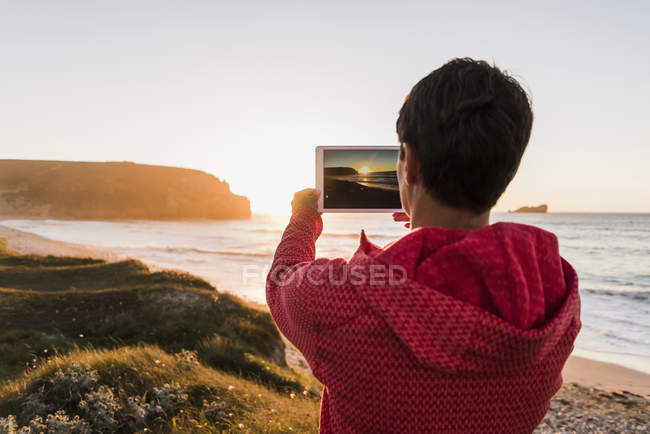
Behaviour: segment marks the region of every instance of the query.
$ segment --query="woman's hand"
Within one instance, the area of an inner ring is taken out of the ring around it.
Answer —
[[[295,212],[299,207],[303,205],[307,205],[312,207],[318,210],[318,199],[320,195],[320,191],[313,188],[306,188],[295,193],[293,199],[291,203],[292,208],[292,212]]]
[[[410,217],[404,212],[394,212],[392,215],[394,221],[399,222],[408,222],[404,225],[406,228],[410,228]]]

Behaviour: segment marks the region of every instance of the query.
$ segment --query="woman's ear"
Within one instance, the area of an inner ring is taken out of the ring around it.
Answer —
[[[409,185],[418,183],[420,179],[419,164],[412,147],[406,143],[404,144],[405,160],[404,171],[406,184]]]

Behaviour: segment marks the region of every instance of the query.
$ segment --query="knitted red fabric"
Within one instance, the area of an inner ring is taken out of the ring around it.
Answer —
[[[473,230],[420,227],[382,248],[372,245],[361,230],[360,245],[351,258],[315,259],[315,242],[322,230],[322,220],[316,209],[303,205],[293,214],[279,244],[267,280],[267,302],[278,328],[304,355],[315,376],[325,385],[321,401],[320,432],[466,432],[532,432],[547,412],[551,398],[562,384],[561,370],[572,348],[581,325],[577,275],[572,266],[559,255],[556,235],[533,226],[501,222]]]

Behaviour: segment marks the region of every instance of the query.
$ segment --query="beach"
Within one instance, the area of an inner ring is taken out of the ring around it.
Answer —
[[[10,249],[23,254],[48,255],[52,255],[78,257],[90,257],[112,261],[119,259],[119,255],[108,250],[79,244],[53,240],[30,232],[23,231],[0,225],[0,238],[5,238],[8,242],[8,246]]]
[[[639,371],[614,364],[594,360],[583,357],[572,355],[565,366],[563,373],[564,383],[575,383],[585,387],[591,387],[610,392],[619,392],[626,391],[650,398],[650,375]],[[32,233],[11,228],[0,224],[0,238],[6,238],[10,249],[25,254],[50,255],[80,257],[92,257],[111,261],[121,259],[125,256],[103,248],[55,240]],[[268,310],[266,305],[258,302],[254,305],[263,310]],[[153,269],[160,268],[153,264],[146,264]]]
[[[491,222],[503,221],[530,224],[557,234],[561,254],[576,270],[579,276],[582,328],[575,343],[575,355],[623,366],[650,374],[650,278],[647,272],[650,267],[650,215],[616,214],[510,214],[497,212],[491,215]],[[183,270],[207,280],[219,289],[265,305],[265,279],[277,245],[288,220],[289,215],[254,213],[250,220],[134,221],[97,221],[0,218],[0,225],[50,239],[69,243],[67,251],[92,246],[103,250],[96,255],[101,256],[108,252],[140,260],[155,268]],[[358,248],[361,228],[375,245],[383,246],[408,233],[408,229],[384,213],[323,213],[323,231],[316,243],[316,257],[347,258]],[[34,238],[34,248],[39,248],[46,241],[22,234],[23,242]]]
[[[401,208],[398,191],[379,187],[369,184],[365,185],[355,182],[337,179],[330,177],[325,177],[324,186],[324,208],[392,208],[397,209]]]
[[[650,398],[650,375],[643,372],[621,366],[572,355],[567,362],[563,371],[564,384],[554,399],[549,412],[537,432],[576,431],[607,431],[611,430],[637,432],[647,428],[650,418],[650,412],[648,402]],[[6,239],[9,248],[22,254],[61,255],[79,257],[93,257],[113,261],[124,257],[107,249],[53,240],[46,237],[0,225],[0,238]],[[286,352],[288,363],[303,371],[306,365],[300,354],[289,344]],[[255,307],[261,310],[268,310],[263,303],[254,303]]]

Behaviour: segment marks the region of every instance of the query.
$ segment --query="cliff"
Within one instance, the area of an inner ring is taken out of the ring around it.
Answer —
[[[0,160],[0,216],[36,217],[40,218],[105,220],[112,219],[217,219],[250,217],[250,203],[246,197],[233,194],[227,182],[203,171],[173,167],[144,165],[127,162],[86,162],[19,160]]]
[[[325,167],[324,170],[324,174],[327,176],[340,176],[355,175],[359,173],[353,168],[347,167]]]

